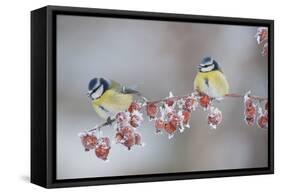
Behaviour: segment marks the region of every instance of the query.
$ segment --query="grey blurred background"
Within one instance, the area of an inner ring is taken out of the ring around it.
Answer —
[[[84,152],[77,134],[103,122],[92,109],[90,101],[86,95],[88,82],[94,77],[107,77],[129,86],[139,84],[138,89],[149,99],[159,99],[167,96],[170,90],[177,96],[193,92],[193,80],[197,72],[197,67],[203,56],[212,56],[220,63],[230,85],[231,92],[243,94],[250,90],[256,95],[267,96],[267,58],[260,55],[261,49],[257,44],[254,36],[258,27],[171,22],[70,16],[62,16],[57,17],[57,178],[62,179],[145,174],[244,168],[267,167],[268,144],[267,139],[267,130],[254,127],[248,127],[243,121],[243,99],[226,99],[217,105],[223,113],[223,121],[216,131],[209,129],[206,120],[207,113],[200,109],[192,114],[191,123],[191,128],[169,140],[166,134],[156,136],[153,124],[145,120],[140,128],[146,147],[135,146],[130,152],[122,145],[113,145],[107,162],[97,159],[93,152]],[[107,126],[102,133],[107,136],[114,137],[114,130]]]

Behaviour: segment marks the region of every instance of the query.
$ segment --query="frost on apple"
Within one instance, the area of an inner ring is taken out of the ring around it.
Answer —
[[[268,54],[268,28],[266,27],[259,27],[257,30],[257,32],[255,36],[255,37],[257,40],[258,45],[261,45],[262,47],[262,52],[261,52],[263,56],[267,56]]]
[[[209,126],[213,129],[216,129],[218,125],[222,122],[222,115],[221,111],[218,108],[212,107],[211,106],[210,111],[208,115],[208,122]]]

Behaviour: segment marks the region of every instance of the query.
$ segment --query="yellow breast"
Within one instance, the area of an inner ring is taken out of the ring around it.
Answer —
[[[109,90],[107,90],[101,97],[96,100],[92,101],[92,104],[95,110],[99,116],[103,118],[107,118],[109,116],[115,115],[116,113],[127,110],[133,100],[133,96],[130,94],[123,94],[111,89]]]
[[[216,71],[206,72],[198,72],[195,78],[194,83],[194,90],[196,90],[204,93],[212,97],[219,98],[217,97],[222,97],[229,93],[229,85],[225,77],[221,71],[215,70]]]

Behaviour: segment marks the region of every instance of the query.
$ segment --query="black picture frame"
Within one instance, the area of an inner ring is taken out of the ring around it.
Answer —
[[[80,186],[113,184],[158,181],[176,180],[202,178],[221,177],[249,175],[270,174],[274,174],[274,20],[268,20],[206,16],[175,14],[128,11],[70,7],[52,6],[47,6],[31,12],[31,182],[44,187],[49,188]],[[268,72],[269,126],[268,131],[268,167],[264,168],[256,168],[228,170],[222,170],[195,172],[172,173],[143,175],[94,178],[71,179],[63,180],[56,180],[56,16],[59,14],[68,15],[105,17],[116,18],[125,18],[166,21],[189,22],[217,24],[227,24],[253,26],[266,26],[269,30],[269,50],[268,59],[269,63]]]

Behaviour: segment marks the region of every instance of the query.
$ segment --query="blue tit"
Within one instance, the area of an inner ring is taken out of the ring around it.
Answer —
[[[229,86],[228,82],[219,65],[213,58],[209,57],[205,57],[201,62],[201,63],[198,67],[199,70],[195,78],[194,83],[194,90],[204,93],[211,97],[218,99],[223,97],[227,94],[229,93]]]
[[[132,102],[135,94],[139,95],[139,92],[135,90],[123,86],[115,81],[103,78],[94,78],[89,82],[88,89],[88,95],[89,97],[92,101],[92,105],[97,114],[102,118],[107,119],[109,119],[117,113],[120,112],[127,110],[130,105]]]

